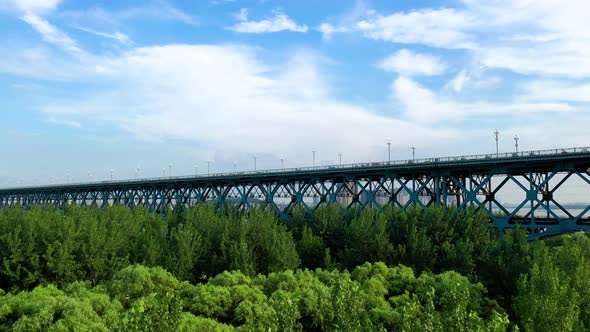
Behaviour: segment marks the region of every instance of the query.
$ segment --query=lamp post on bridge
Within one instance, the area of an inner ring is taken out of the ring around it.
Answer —
[[[194,166],[195,172],[195,176],[198,176],[198,166]]]
[[[172,178],[172,168],[173,164],[171,162],[169,165],[169,177]]]
[[[411,148],[412,150],[412,160],[415,161],[415,151],[416,149],[414,145],[413,144]]]
[[[282,158],[280,159],[281,165],[281,170],[284,170],[284,159]]]
[[[255,156],[253,156],[254,164],[254,170],[256,173],[257,169],[257,157]]]
[[[340,153],[338,154],[339,158],[339,165],[342,166],[342,153]]]
[[[388,163],[392,162],[391,161],[391,142],[389,139],[387,143],[388,147]]]
[[[495,137],[496,147],[496,157],[500,156],[499,155],[499,151],[498,144],[499,133],[498,129],[495,129],[494,133]]]
[[[518,152],[518,143],[519,139],[517,135],[514,136],[515,144],[515,150],[517,154]]]
[[[110,172],[110,180],[112,183],[113,179],[113,169],[111,169]]]
[[[312,163],[314,169],[315,167],[315,160],[316,150],[312,150]]]
[[[207,174],[209,177],[210,173],[210,163],[212,162],[208,161],[207,162]]]
[[[233,167],[234,173],[238,172],[237,171],[237,164],[234,160]]]

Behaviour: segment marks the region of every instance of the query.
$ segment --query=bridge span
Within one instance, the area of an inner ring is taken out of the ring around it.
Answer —
[[[412,205],[423,206],[447,206],[455,209],[455,214],[472,205],[484,210],[499,230],[504,231],[519,224],[528,231],[532,238],[590,229],[590,147],[575,148],[529,151],[510,153],[478,155],[301,168],[225,173],[198,176],[168,177],[122,181],[110,181],[0,189],[0,207],[51,205],[62,208],[69,204],[99,208],[116,204],[143,208],[156,212],[166,212],[169,208],[207,203],[219,205],[232,205],[240,209],[247,209],[257,206],[272,209],[282,218],[288,218],[297,207],[311,215],[324,204],[339,203],[344,209],[373,207],[381,210],[388,206],[397,206],[404,209]],[[576,184],[575,209],[569,208],[572,198],[566,187],[571,182]],[[514,203],[505,203],[511,197]]]

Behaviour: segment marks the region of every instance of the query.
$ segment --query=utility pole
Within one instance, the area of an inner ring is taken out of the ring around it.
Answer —
[[[495,137],[496,147],[496,157],[500,156],[499,155],[498,140],[499,136],[499,132],[496,128],[494,132]]]
[[[313,150],[312,153],[313,159],[313,163],[312,164],[314,169],[315,167],[315,158],[316,150]]]
[[[392,162],[391,161],[391,141],[388,140],[387,144],[388,146],[388,163]]]
[[[516,134],[514,138],[515,142],[515,145],[516,153],[518,153],[518,143],[519,139],[517,135]]]
[[[342,166],[342,153],[340,153],[338,154],[339,158],[339,165]]]
[[[412,159],[414,162],[415,158],[415,151],[416,149],[414,145],[413,144],[411,148],[412,150]]]

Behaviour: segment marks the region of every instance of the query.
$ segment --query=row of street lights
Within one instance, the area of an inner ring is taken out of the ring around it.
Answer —
[[[500,132],[496,128],[493,133],[495,138],[496,148],[496,156],[499,157],[499,136]],[[391,142],[389,139],[386,144],[388,148],[388,163],[391,163]],[[314,169],[316,166],[316,156],[317,150],[312,150],[312,165]],[[516,154],[518,152],[519,142],[519,138],[516,134],[514,137]],[[173,162],[168,165],[168,177],[172,177]],[[416,148],[413,144],[411,147],[412,153],[412,160],[415,160],[416,154]],[[207,161],[207,175],[210,175],[211,167],[211,161]],[[254,166],[254,171],[257,171],[257,156],[253,156]],[[140,167],[136,167],[136,179],[140,179]],[[342,154],[340,151],[338,154],[339,165],[342,166]],[[280,158],[281,170],[284,170],[284,158]],[[93,179],[93,174],[88,171],[88,178],[91,183]],[[166,168],[162,168],[162,177],[166,179]],[[69,183],[71,179],[73,183],[74,178],[70,179],[70,175],[66,174],[66,182]],[[110,181],[113,181],[113,169],[109,171],[110,177]],[[233,169],[235,173],[237,170],[237,163],[233,162]],[[195,176],[198,176],[198,166],[194,166],[195,172]],[[50,177],[50,183],[53,183],[53,177]]]
[[[500,131],[499,133],[498,129],[494,129],[496,130],[493,133],[495,138],[496,148],[496,157],[500,156],[499,155],[499,137]],[[515,152],[518,153],[519,142],[519,138],[518,135],[516,135],[514,136],[515,146]]]

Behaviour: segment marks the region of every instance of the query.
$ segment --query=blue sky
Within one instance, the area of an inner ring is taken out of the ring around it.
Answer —
[[[387,140],[392,142],[392,159],[410,158],[412,144],[417,147],[417,157],[488,153],[496,150],[492,132],[498,127],[501,151],[514,151],[514,134],[520,137],[520,150],[590,145],[588,107],[590,103],[590,26],[587,20],[590,4],[587,0],[339,1],[206,0],[198,1],[130,1],[0,0],[0,139],[4,157],[0,172],[0,187],[88,179],[107,179],[112,169],[116,178],[134,178],[139,167],[141,177],[158,176],[173,163],[173,175],[205,172],[209,160],[213,171],[231,170],[235,161],[239,170],[253,169],[253,156],[257,156],[258,168],[278,168],[282,157],[288,167],[311,165],[312,149],[317,151],[318,164],[334,164],[342,152],[344,163],[387,159]]]

